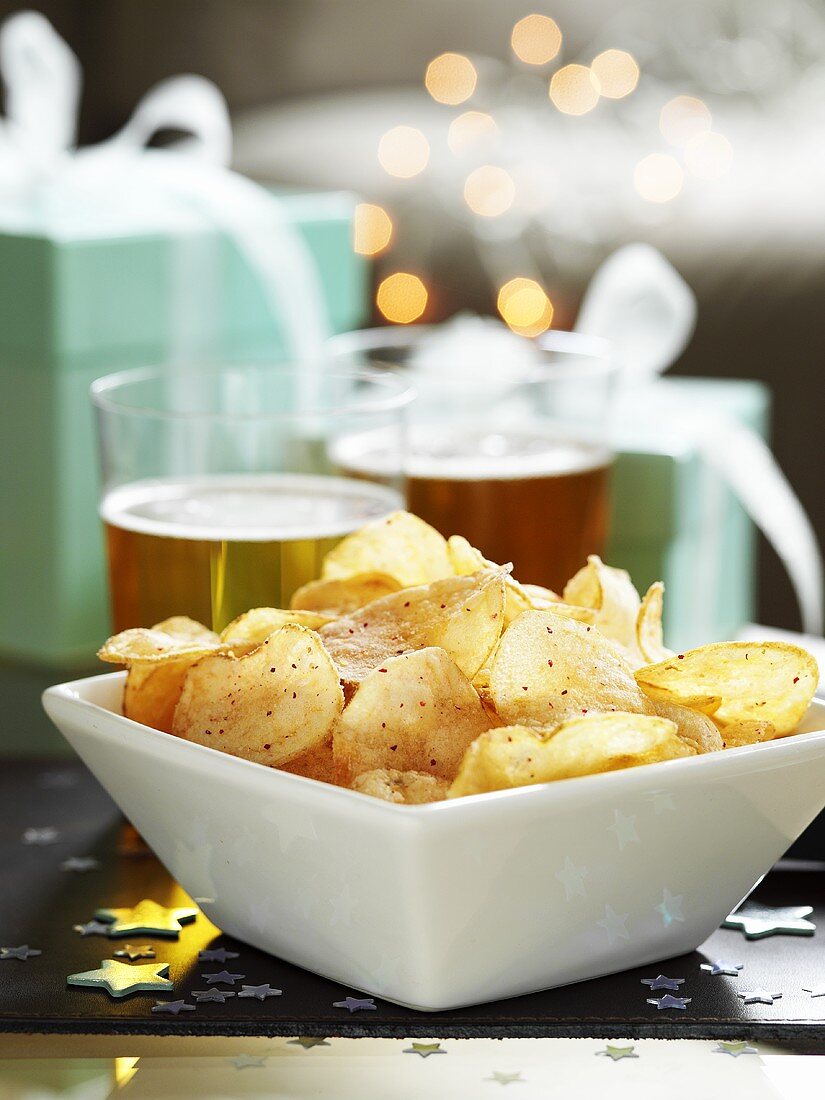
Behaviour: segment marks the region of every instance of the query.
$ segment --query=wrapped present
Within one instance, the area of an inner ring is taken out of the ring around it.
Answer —
[[[355,200],[347,194],[272,193],[228,170],[232,136],[226,106],[216,87],[196,76],[168,79],[145,97],[122,132],[99,146],[76,150],[73,144],[79,77],[76,59],[42,16],[28,11],[9,18],[0,30],[7,117],[0,125],[0,367],[7,422],[0,443],[0,474],[6,519],[0,570],[0,656],[70,666],[87,662],[109,627],[102,536],[97,514],[97,464],[88,386],[96,376],[136,365],[179,364],[240,358],[309,359],[319,355],[329,334],[357,326],[366,307],[367,268],[350,243]],[[161,128],[190,132],[187,143],[164,149],[147,148],[148,139]]]

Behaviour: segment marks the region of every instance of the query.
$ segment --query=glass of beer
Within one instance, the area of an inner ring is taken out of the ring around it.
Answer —
[[[257,364],[193,369],[173,368],[127,371],[96,380],[91,391],[98,425],[103,480],[100,512],[105,528],[114,630],[151,625],[173,615],[187,615],[219,630],[243,611],[256,606],[288,607],[294,590],[318,576],[324,555],[347,533],[404,505],[403,478],[406,410],[414,395],[402,378],[361,369],[266,366]],[[385,440],[393,474],[376,484],[335,469],[332,456],[340,439],[377,433]]]
[[[604,553],[609,522],[609,477],[613,456],[606,430],[616,369],[605,341],[559,331],[532,342],[505,332],[506,353],[498,360],[496,356],[504,347],[496,336],[494,349],[480,347],[478,363],[453,338],[441,339],[435,326],[410,326],[349,333],[331,340],[331,352],[340,364],[369,364],[405,378],[416,387],[406,462],[408,507],[445,535],[462,534],[492,561],[513,563],[516,578],[559,591],[591,553]],[[349,476],[373,477],[379,484],[396,474],[390,449],[379,432],[338,441],[338,468]]]

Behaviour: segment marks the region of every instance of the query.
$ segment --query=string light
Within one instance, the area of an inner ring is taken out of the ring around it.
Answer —
[[[368,256],[374,256],[386,249],[391,240],[394,228],[391,218],[385,209],[379,205],[360,203],[355,207],[353,230],[353,248],[356,253]]]
[[[563,66],[554,73],[549,86],[550,99],[560,112],[571,115],[582,115],[593,109],[598,102],[600,94],[598,79],[589,67],[574,63]]]
[[[428,293],[425,284],[418,276],[405,272],[397,272],[380,281],[376,296],[376,303],[383,316],[392,323],[408,324],[418,319],[424,312],[428,299]]]
[[[709,131],[695,135],[686,145],[684,154],[686,165],[693,175],[701,179],[710,181],[719,179],[729,171],[733,155],[733,149],[727,138],[719,132]]]
[[[418,128],[402,125],[388,130],[380,139],[378,149],[378,161],[389,175],[405,179],[411,178],[423,171],[429,161],[430,147],[425,135]]]
[[[506,170],[500,167],[491,165],[482,165],[467,176],[464,187],[464,199],[471,211],[476,214],[485,217],[496,217],[506,212],[512,205],[515,198],[515,185],[512,178]]]
[[[601,96],[613,99],[620,99],[632,93],[638,84],[640,73],[639,66],[631,54],[619,49],[608,49],[597,55],[591,65],[591,70],[596,78]]]
[[[702,100],[692,96],[680,95],[667,102],[660,111],[659,127],[662,134],[669,144],[676,146],[683,146],[695,136],[711,129],[712,117],[710,110]]]
[[[492,116],[484,112],[473,110],[468,110],[459,115],[451,122],[448,132],[448,145],[453,153],[458,154],[489,138],[498,133],[498,126]]]
[[[469,58],[462,54],[449,52],[440,55],[431,61],[427,68],[424,82],[427,90],[434,100],[444,104],[458,105],[470,98],[475,90],[477,82],[477,71]]]
[[[682,189],[684,176],[679,162],[670,154],[650,154],[637,163],[634,173],[634,185],[639,195],[648,202],[660,204],[668,202],[677,196]]]
[[[554,20],[544,15],[534,13],[524,17],[515,24],[511,36],[511,46],[514,53],[522,62],[532,65],[543,65],[554,59],[558,55],[562,41],[561,31]]]
[[[500,288],[497,300],[497,308],[504,321],[513,331],[526,336],[535,336],[545,331],[551,326],[554,312],[554,308],[543,288],[533,278],[517,277],[510,280]]]

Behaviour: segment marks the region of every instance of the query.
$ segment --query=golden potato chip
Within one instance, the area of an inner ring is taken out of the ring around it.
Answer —
[[[371,572],[385,573],[396,579],[402,587],[416,586],[453,575],[453,570],[448,553],[446,540],[435,530],[418,517],[406,512],[399,511],[368,524],[344,538],[324,559],[321,580],[333,580]]]
[[[818,678],[817,662],[802,648],[783,642],[720,642],[700,647],[635,671],[636,680],[651,699],[661,698],[664,690],[668,699],[684,704],[685,699],[703,697],[722,701],[713,712],[713,719],[723,732],[728,725],[746,721],[769,722],[774,726],[778,737],[792,733],[804,715],[816,689]]]
[[[355,791],[398,804],[421,804],[445,799],[447,795],[448,782],[434,776],[413,771],[400,771],[396,769],[377,769],[358,776],[352,781],[351,788]]]
[[[512,567],[510,565],[502,566],[488,560],[462,536],[454,535],[447,540],[448,552],[456,576],[466,576],[485,569],[505,569],[505,598],[504,621],[506,626],[525,610],[532,609],[535,605],[523,586],[513,578],[509,571]]]
[[[660,717],[669,719],[676,725],[678,734],[681,740],[694,749],[697,754],[721,750],[724,746],[719,730],[711,719],[700,710],[684,705],[658,700],[651,702],[655,711]]]
[[[582,716],[568,720],[554,731],[543,733],[518,725],[494,729],[480,736],[468,749],[457,777],[450,788],[448,797],[452,798],[632,767],[693,755],[693,750],[679,738],[674,723],[656,716],[614,712]]]
[[[574,715],[612,710],[651,714],[653,708],[634,680],[630,664],[623,650],[595,628],[553,611],[526,611],[506,630],[491,660],[489,683],[489,696],[499,716],[505,723],[550,726]]]
[[[540,610],[547,610],[562,602],[560,596],[544,586],[526,583],[521,585],[522,589],[529,598],[532,604],[533,609]]]
[[[335,618],[352,612],[375,600],[400,589],[401,585],[395,578],[385,573],[371,572],[340,579],[313,581],[298,589],[290,601],[292,609],[312,611],[330,618]]]
[[[331,731],[321,742],[302,752],[297,756],[279,765],[277,769],[334,785],[340,785],[338,773],[333,756],[332,735]]]
[[[729,723],[723,729],[724,738],[723,748],[731,748],[773,740],[776,736],[776,728],[771,722],[750,720]]]
[[[673,652],[664,646],[662,624],[664,588],[663,583],[657,581],[650,586],[642,600],[636,619],[635,632],[635,640],[642,661],[648,665],[667,659]]]
[[[181,615],[164,621],[151,628],[137,628],[129,629],[109,638],[97,654],[101,661],[129,666],[136,662],[159,662],[178,659],[185,656],[197,658],[220,648],[220,637],[202,625]]]
[[[237,617],[224,628],[220,637],[223,644],[237,655],[248,652],[258,646],[277,629],[289,623],[295,624],[315,630],[332,620],[327,617],[310,611],[298,610],[287,610],[265,607],[258,607],[250,610]]]
[[[344,680],[358,682],[389,657],[430,646],[442,647],[468,678],[473,678],[500,637],[503,621],[504,591],[503,573],[488,569],[465,577],[452,577],[390,594],[326,625],[319,632],[324,644],[336,663]]]
[[[370,771],[389,768],[404,772],[415,771],[449,780],[453,779],[467,746],[491,724],[474,689],[446,652],[437,648],[427,648],[388,659],[364,678],[332,732],[335,763],[343,776],[355,776]]]
[[[190,642],[201,642],[205,644],[217,644],[219,640],[218,635],[203,624],[186,616],[179,615],[170,617],[152,626],[151,630],[160,631],[180,640]]]
[[[173,732],[185,739],[267,765],[278,766],[323,743],[343,708],[343,696],[336,668],[316,633],[298,624],[287,624],[270,635],[261,645],[242,657],[226,654],[204,657],[188,671],[174,717]]]
[[[132,664],[129,669],[123,696],[123,714],[128,718],[167,733],[171,733],[175,708],[180,697],[187,672],[200,657],[196,656],[178,660],[158,661],[139,661]]]
[[[605,565],[597,555],[589,555],[587,564],[566,585],[563,592],[563,599],[565,603],[592,609],[596,613],[595,624],[602,633],[624,646],[632,648],[636,640],[636,621],[640,606],[640,598],[626,571]]]

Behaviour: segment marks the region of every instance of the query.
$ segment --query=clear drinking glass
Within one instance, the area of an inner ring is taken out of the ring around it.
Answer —
[[[96,380],[91,389],[99,433],[103,483],[100,512],[106,531],[113,629],[151,625],[171,615],[188,615],[219,630],[244,610],[257,606],[287,607],[294,590],[318,576],[322,558],[346,533],[403,505],[405,413],[413,395],[403,378],[362,369],[266,366],[257,364],[183,370],[171,368],[127,371]],[[393,473],[378,485],[335,469],[332,456],[340,439],[379,432],[385,441]]]
[[[531,343],[504,332],[506,344],[477,348],[451,338],[435,326],[409,326],[347,333],[330,341],[330,356],[349,368],[367,365],[414,383],[418,397],[412,408],[406,464],[408,508],[446,535],[461,534],[495,562],[512,562],[517,579],[559,590],[591,553],[604,553],[609,523],[609,476],[613,457],[607,429],[616,370],[607,342],[559,330]],[[338,447],[338,466],[352,475],[373,476],[378,482],[397,472],[380,432]]]

